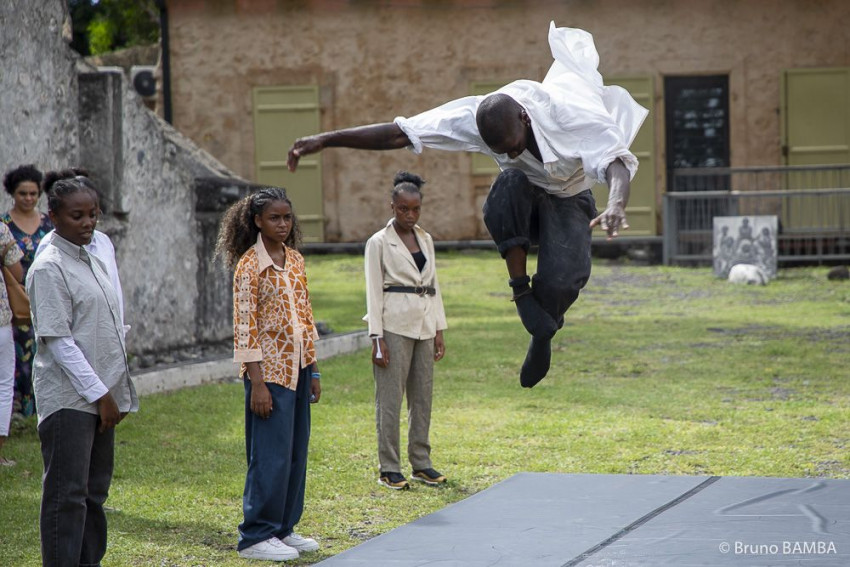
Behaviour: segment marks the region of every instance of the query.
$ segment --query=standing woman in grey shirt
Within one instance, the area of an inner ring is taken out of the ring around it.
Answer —
[[[129,373],[117,295],[102,262],[83,248],[91,241],[100,210],[96,191],[87,177],[79,176],[56,182],[48,195],[49,215],[55,227],[55,237],[30,267],[26,280],[27,291],[30,297],[37,348],[34,364],[34,385],[44,468],[40,524],[42,560],[44,566],[73,565],[99,565],[106,551],[107,529],[103,506],[107,497],[113,470],[114,428],[129,412],[138,410],[138,400]]]

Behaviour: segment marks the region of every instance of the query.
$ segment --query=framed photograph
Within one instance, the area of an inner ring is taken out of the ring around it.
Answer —
[[[713,217],[713,257],[714,273],[717,277],[726,278],[734,264],[748,264],[758,266],[769,280],[775,278],[777,266],[777,235],[778,221],[776,216],[736,216],[732,217]]]

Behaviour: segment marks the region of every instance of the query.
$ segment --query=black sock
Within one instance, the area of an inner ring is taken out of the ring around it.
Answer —
[[[527,355],[521,369],[520,378],[521,385],[526,388],[531,388],[545,377],[550,367],[551,357],[551,340],[548,338],[538,338],[533,336],[528,347]]]

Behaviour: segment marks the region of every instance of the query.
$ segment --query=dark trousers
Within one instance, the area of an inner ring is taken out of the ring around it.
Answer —
[[[102,433],[98,432],[99,416],[75,410],[67,409],[55,412],[43,420],[38,429],[44,465],[43,486],[40,519],[42,561],[44,566],[98,566],[107,551],[107,524],[103,506],[107,498],[113,472],[114,448],[114,427]]]
[[[532,244],[539,246],[537,272],[533,277],[532,286],[537,301],[559,326],[563,324],[563,315],[574,302],[587,282],[591,271],[591,230],[588,223],[597,215],[594,199],[590,190],[565,198],[557,197],[530,183],[525,173],[517,169],[507,169],[499,174],[491,188],[484,206],[484,221],[502,256],[512,247],[520,246],[527,252]]]
[[[252,385],[249,379],[245,378],[245,430],[247,462],[248,466],[243,496],[243,521],[239,526],[238,551],[274,537],[281,539],[291,534],[302,515],[304,502],[309,438],[310,434],[310,405],[309,401],[311,378],[310,366],[300,370],[296,391],[274,384],[266,384],[272,396],[273,411],[266,420],[251,412],[250,405]]]

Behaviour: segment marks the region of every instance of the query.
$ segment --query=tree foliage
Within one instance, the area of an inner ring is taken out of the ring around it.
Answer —
[[[127,47],[153,43],[159,39],[159,11],[156,0],[68,0],[73,26],[73,34],[72,47],[82,55],[96,55]]]

